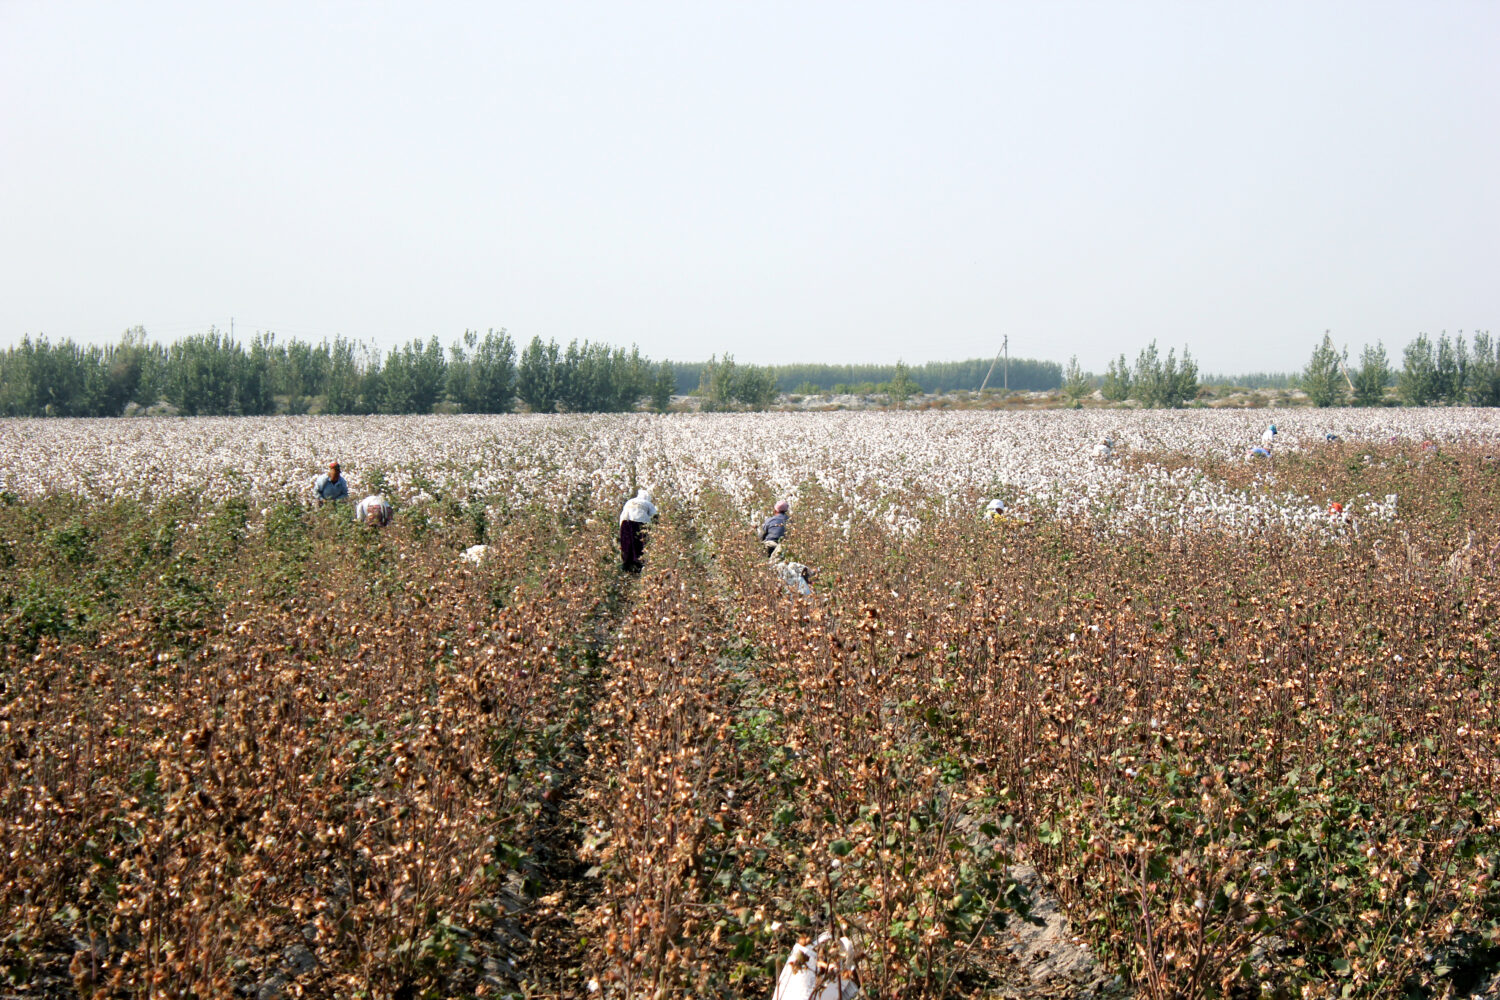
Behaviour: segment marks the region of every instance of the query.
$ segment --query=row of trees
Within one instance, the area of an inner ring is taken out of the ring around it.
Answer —
[[[696,393],[707,410],[767,407],[783,392],[879,392],[898,404],[916,393],[978,388],[994,362],[985,359],[918,365],[744,365],[727,354],[702,364],[656,363],[631,350],[585,341],[562,346],[535,338],[520,351],[506,330],[469,331],[445,349],[435,336],[381,352],[341,336],[315,344],[258,333],[245,345],[215,329],[161,346],[137,326],[110,347],[26,338],[0,354],[0,416],[108,416],[168,404],[183,415],[297,413],[427,413],[440,406],[466,412],[501,413],[522,405],[534,412],[610,412],[632,410],[644,403],[665,412],[674,393]],[[1405,348],[1400,369],[1393,368],[1382,345],[1367,346],[1354,369],[1326,333],[1300,376],[1287,377],[1317,405],[1450,404],[1500,406],[1500,344],[1486,331],[1471,338],[1420,335]],[[1124,354],[1109,363],[1102,378],[1082,371],[1075,356],[1066,367],[1027,359],[1010,360],[1009,388],[1061,391],[1075,401],[1097,389],[1109,401],[1135,400],[1147,407],[1182,407],[1197,397],[1201,385],[1197,366],[1187,349],[1161,354],[1154,340],[1130,364]],[[997,370],[990,382],[1006,381]]]
[[[506,331],[468,332],[445,350],[437,338],[416,340],[382,354],[342,336],[316,345],[259,333],[245,345],[215,329],[164,346],[148,341],[144,329],[134,328],[116,346],[84,348],[68,340],[55,344],[30,337],[0,354],[0,416],[113,416],[166,403],[183,415],[304,413],[316,405],[323,414],[427,413],[442,405],[466,412],[502,413],[512,410],[519,401],[534,412],[608,412],[634,409],[644,400],[660,411],[668,408],[676,381],[671,362],[652,363],[633,348],[629,350],[576,340],[565,347],[535,338],[520,352]],[[741,379],[756,370],[744,365]]]
[[[702,363],[652,362],[638,352],[585,341],[560,345],[535,338],[521,349],[505,330],[469,331],[445,349],[436,337],[415,340],[384,353],[342,336],[315,344],[263,332],[243,343],[214,328],[167,345],[151,342],[143,328],[127,331],[118,344],[102,347],[29,338],[0,354],[0,416],[112,416],[167,404],[184,415],[299,413],[426,413],[441,405],[464,412],[506,413],[520,404],[534,412],[614,412],[646,405],[665,411],[674,393],[700,395],[705,409],[765,408],[782,392],[880,393],[899,403],[918,393],[976,389],[988,374],[990,384],[1024,390],[1055,390],[1062,382],[1061,365],[1027,359],[1010,359],[1007,372],[989,359],[907,365],[745,365],[727,354]]]
[[[702,408],[710,411],[730,409],[739,404],[755,409],[763,409],[773,403],[778,395],[775,377],[769,368],[736,364],[732,355],[727,354],[721,359],[716,355],[701,367],[697,392],[702,399]]]
[[[1338,350],[1326,331],[1302,373],[1299,384],[1316,406],[1379,406],[1388,402],[1388,389],[1394,386],[1396,400],[1411,407],[1437,404],[1485,406],[1500,406],[1500,344],[1486,331],[1476,332],[1470,345],[1461,333],[1451,340],[1445,332],[1434,342],[1422,332],[1404,349],[1402,368],[1394,371],[1381,343],[1363,348],[1357,369],[1349,370],[1347,347]]]
[[[931,362],[910,367],[899,361],[893,365],[865,364],[858,365],[792,364],[767,366],[758,370],[769,373],[776,393],[808,395],[821,394],[890,394],[894,385],[898,395],[905,386],[906,397],[919,392],[941,393],[977,390],[989,374],[989,387],[998,389],[1006,385],[1016,391],[1048,391],[1058,388],[1062,380],[1062,366],[1055,362],[1013,358],[1009,362],[1008,383],[1003,362],[997,364],[993,359],[972,359],[955,362]],[[674,363],[677,393],[684,395],[701,391],[704,367],[703,363]]]
[[[1019,391],[1050,391],[1058,388],[1062,381],[1062,366],[1055,362],[1016,358],[996,363],[994,359],[983,358],[952,362],[932,362],[908,367],[899,362],[895,365],[849,365],[795,364],[777,365],[772,368],[777,390],[782,393],[837,391],[885,392],[892,383],[908,382],[924,392],[943,393],[963,390],[974,391],[989,377],[988,386],[998,389],[1003,386]]]
[[[1263,384],[1277,381],[1303,389],[1315,406],[1379,406],[1398,402],[1410,406],[1447,405],[1500,406],[1500,342],[1483,330],[1474,334],[1470,344],[1461,333],[1451,340],[1445,331],[1435,341],[1423,332],[1404,348],[1401,368],[1393,368],[1382,343],[1365,346],[1356,367],[1349,367],[1347,347],[1339,350],[1326,332],[1300,376],[1257,375]],[[1111,401],[1135,400],[1147,407],[1179,407],[1196,398],[1201,388],[1197,367],[1186,347],[1179,359],[1171,349],[1163,359],[1154,340],[1131,365],[1123,354],[1110,362],[1103,377],[1098,380],[1081,369],[1076,358],[1071,359],[1062,376],[1062,391],[1068,399],[1079,400],[1097,387],[1104,398]]]
[[[1123,354],[1109,363],[1098,390],[1106,400],[1117,402],[1133,399],[1148,407],[1179,408],[1197,397],[1200,388],[1197,367],[1185,346],[1180,360],[1173,348],[1163,359],[1154,340],[1138,355],[1133,367]],[[1066,397],[1076,400],[1093,390],[1093,380],[1081,370],[1075,355],[1065,370],[1062,389]]]

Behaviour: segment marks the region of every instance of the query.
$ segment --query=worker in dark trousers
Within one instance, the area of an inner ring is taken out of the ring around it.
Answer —
[[[788,526],[789,516],[789,502],[780,500],[775,506],[772,515],[758,528],[757,535],[764,547],[768,558],[775,558]]]

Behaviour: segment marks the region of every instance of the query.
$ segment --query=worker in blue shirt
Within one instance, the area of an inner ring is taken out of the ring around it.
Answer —
[[[783,500],[776,504],[772,514],[757,531],[757,536],[764,546],[768,558],[773,558],[777,553],[788,526],[789,516],[789,503]]]
[[[335,461],[330,463],[328,473],[317,477],[314,484],[315,498],[319,504],[330,502],[348,500],[348,485],[346,480],[341,477],[339,463]]]

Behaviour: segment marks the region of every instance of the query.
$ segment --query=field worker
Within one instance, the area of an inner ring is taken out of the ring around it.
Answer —
[[[860,995],[858,964],[862,952],[846,938],[840,938],[837,945],[833,945],[830,933],[824,932],[813,946],[800,942],[794,944],[781,971],[772,1000],[851,1000]],[[824,953],[824,961],[819,961],[819,951]]]
[[[1250,448],[1246,455],[1246,459],[1265,458],[1269,459],[1272,453],[1269,447],[1261,446]]]
[[[319,504],[347,500],[348,496],[348,488],[347,481],[341,477],[339,463],[335,461],[330,463],[327,473],[317,477],[314,484],[315,498]]]
[[[987,502],[985,509],[986,517],[990,520],[997,522],[1003,520],[1006,509],[1003,499],[996,498]]]
[[[1338,442],[1340,438],[1338,434],[1330,432],[1325,434],[1325,442],[1332,443]]]
[[[784,500],[776,503],[771,516],[757,529],[757,536],[764,546],[768,558],[773,558],[778,552],[788,526],[789,518],[789,503]]]
[[[1272,422],[1263,433],[1261,437],[1261,446],[1269,450],[1274,442],[1277,431],[1276,425]]]
[[[1106,437],[1098,444],[1093,448],[1093,456],[1096,461],[1107,461],[1112,457],[1113,445],[1112,440]]]
[[[805,565],[797,562],[779,562],[772,564],[772,568],[780,578],[783,584],[790,592],[803,596],[811,596],[813,592],[810,582],[814,575],[814,571]]]
[[[620,515],[619,542],[623,571],[640,572],[643,567],[643,559],[647,527],[658,513],[649,490],[642,488],[634,498],[626,501]]]
[[[1329,505],[1328,513],[1329,521],[1333,525],[1349,529],[1357,536],[1359,532],[1352,513],[1341,502],[1334,502]]]
[[[355,510],[355,521],[375,527],[383,527],[388,526],[393,515],[393,510],[390,504],[379,494],[374,494],[360,501]]]

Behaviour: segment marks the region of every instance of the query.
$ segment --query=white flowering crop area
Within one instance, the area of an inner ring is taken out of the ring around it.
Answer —
[[[608,507],[637,485],[651,486],[667,502],[691,502],[712,490],[749,510],[766,499],[818,488],[839,507],[908,527],[915,508],[971,509],[993,494],[1031,514],[1093,517],[1110,528],[1310,526],[1325,524],[1329,498],[1277,487],[1276,464],[1299,452],[1328,446],[1331,434],[1343,448],[1405,446],[1496,448],[1500,419],[1494,411],[1470,409],[1306,411],[1093,411],[898,413],[857,412],[714,415],[404,416],[5,421],[0,427],[0,487],[22,497],[65,491],[93,499],[242,494],[267,500],[308,495],[311,481],[331,460],[339,460],[355,492],[378,485],[400,504],[418,502],[431,491],[458,497],[547,505],[583,498]],[[1351,515],[1379,521],[1393,516],[1396,497],[1346,497]],[[1253,486],[1228,484],[1213,469],[1243,462],[1255,468]],[[1245,456],[1272,420],[1278,428],[1271,459]],[[1095,447],[1107,437],[1114,445],[1108,459],[1096,458]]]

